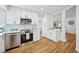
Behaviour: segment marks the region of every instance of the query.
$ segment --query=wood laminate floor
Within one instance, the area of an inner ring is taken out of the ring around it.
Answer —
[[[75,35],[73,34],[66,33],[68,34],[66,34],[67,42],[63,42],[61,41],[55,42],[45,37],[42,38],[38,41],[32,43],[26,44],[25,45],[11,50],[5,52],[8,53],[74,53],[75,51]]]

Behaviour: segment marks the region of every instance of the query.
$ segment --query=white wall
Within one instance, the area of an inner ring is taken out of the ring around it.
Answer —
[[[63,10],[62,15],[62,26],[61,37],[61,41],[62,41],[66,42],[66,38],[65,31],[65,20],[66,20],[65,16],[65,12]]]
[[[76,49],[79,53],[79,5],[77,5],[76,8]]]
[[[76,33],[76,7],[74,5],[73,7],[67,10],[66,13],[66,21],[65,19],[66,29],[65,27],[66,31],[66,32],[71,33]],[[70,21],[74,21],[74,25],[70,25],[69,22]]]

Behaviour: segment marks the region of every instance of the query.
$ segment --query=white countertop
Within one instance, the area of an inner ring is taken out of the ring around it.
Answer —
[[[49,30],[52,31],[62,31],[62,29],[52,29],[54,30]]]
[[[62,29],[53,29],[56,31],[62,31]]]
[[[0,33],[0,36],[5,34],[8,33],[19,33],[21,31],[5,31],[7,32]]]
[[[2,35],[4,35],[4,33],[0,33],[0,37]]]
[[[19,31],[7,31],[3,33],[6,33],[4,34],[8,33],[12,33],[21,32]]]
[[[20,33],[20,30],[16,31],[8,31],[1,33],[0,34],[1,35],[3,35],[7,33]],[[49,30],[52,31],[62,31],[62,29],[55,29],[53,30]]]

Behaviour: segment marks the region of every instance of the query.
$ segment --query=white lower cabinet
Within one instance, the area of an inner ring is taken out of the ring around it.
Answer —
[[[4,35],[0,35],[0,53],[5,52],[5,36]]]
[[[52,40],[57,41],[56,36],[56,32],[54,31],[50,33],[52,34],[50,35]]]
[[[56,39],[57,41],[61,40],[61,31],[56,31]]]
[[[44,36],[52,40],[57,42],[58,41],[62,39],[65,39],[63,38],[62,37],[62,31],[54,31],[52,30],[48,32],[47,35]]]
[[[50,31],[49,34],[49,39],[54,40],[52,41],[57,41],[56,34],[56,32],[54,31]]]
[[[40,31],[37,31],[37,30],[33,32],[33,41],[36,41],[40,39]]]
[[[33,36],[33,41],[37,41],[37,32],[34,31]]]

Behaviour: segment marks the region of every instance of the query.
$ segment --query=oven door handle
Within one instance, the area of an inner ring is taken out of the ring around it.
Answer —
[[[30,39],[30,33],[26,33],[26,40]]]

